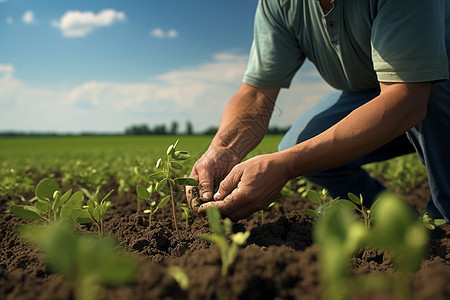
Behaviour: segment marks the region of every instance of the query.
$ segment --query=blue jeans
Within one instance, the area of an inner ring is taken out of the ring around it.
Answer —
[[[426,166],[431,194],[427,209],[430,215],[435,218],[445,218],[448,223],[450,219],[450,80],[442,83],[432,85],[426,118],[419,124],[394,140],[369,154],[345,165],[306,176],[307,179],[327,189],[332,197],[347,198],[347,193],[351,192],[357,195],[362,194],[366,206],[370,207],[376,196],[386,188],[381,183],[370,176],[361,166],[368,163],[381,161],[416,151],[422,161]],[[279,150],[287,149],[324,131],[336,123],[356,108],[369,101],[379,94],[379,89],[357,92],[339,92],[331,94],[325,97],[314,107],[301,116],[294,124],[284,137],[279,146]]]

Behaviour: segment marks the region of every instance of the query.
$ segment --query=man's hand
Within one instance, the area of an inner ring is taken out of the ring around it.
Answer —
[[[192,187],[187,187],[186,192],[187,200],[190,207],[195,209],[203,202],[211,201],[213,197],[213,194],[217,189],[220,182],[240,160],[230,149],[211,146],[195,164],[191,172],[190,177],[194,179],[199,183],[198,185],[199,193],[198,197],[193,197],[192,192],[191,193]]]
[[[276,197],[289,179],[287,169],[278,157],[280,156],[276,154],[267,154],[254,157],[235,166],[220,184],[219,189],[214,196],[214,201],[209,202],[202,204],[199,208],[199,213],[204,213],[209,206],[213,205],[217,207],[224,216],[228,216],[233,220],[238,220],[246,217],[259,210],[266,208]]]

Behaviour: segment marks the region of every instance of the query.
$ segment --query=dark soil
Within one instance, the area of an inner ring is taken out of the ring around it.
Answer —
[[[104,231],[115,236],[136,258],[140,267],[138,279],[134,284],[120,287],[107,287],[101,299],[302,299],[321,299],[323,294],[320,278],[318,259],[319,250],[312,240],[312,222],[303,212],[303,208],[316,208],[297,195],[283,198],[277,207],[265,213],[265,222],[261,225],[261,216],[257,214],[234,224],[234,231],[251,230],[250,237],[239,253],[226,278],[220,276],[220,254],[217,248],[197,237],[198,233],[210,233],[206,217],[197,217],[191,221],[187,230],[179,210],[178,215],[179,234],[173,228],[170,205],[156,213],[149,229],[147,215],[136,212],[136,203],[132,194],[114,194],[111,198],[114,208],[107,212]],[[9,213],[1,213],[0,218],[0,299],[74,299],[73,285],[57,274],[52,274],[47,268],[39,251],[18,238],[13,231],[14,225],[25,222]],[[413,299],[450,299],[450,243],[449,239],[450,225],[444,225],[433,232],[428,252],[418,271],[412,275],[411,284]],[[382,252],[369,251],[353,257],[353,271],[358,277],[379,272],[390,275],[395,274],[389,255]],[[429,194],[428,188],[425,184],[402,196],[420,210],[424,207]],[[182,266],[189,278],[189,288],[185,291],[180,288],[175,280],[165,273],[169,265]],[[355,299],[394,299],[392,290],[355,296]],[[9,200],[2,198],[0,203],[2,211],[6,211]],[[78,230],[96,230],[82,225]]]

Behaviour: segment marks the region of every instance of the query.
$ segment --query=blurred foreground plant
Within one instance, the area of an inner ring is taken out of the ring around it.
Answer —
[[[314,226],[314,239],[320,247],[320,262],[322,278],[325,288],[325,295],[327,299],[347,299],[353,293],[363,289],[373,290],[383,288],[393,288],[397,299],[410,299],[409,282],[409,277],[412,272],[416,271],[420,264],[429,238],[426,228],[409,205],[394,194],[382,194],[371,212],[373,219],[373,228],[367,226],[367,222],[364,222],[357,218],[349,207],[344,205],[334,205],[327,208],[326,216],[319,218]],[[366,247],[383,250],[391,254],[397,272],[393,280],[383,276],[368,276],[362,279],[350,275],[350,258]]]
[[[66,279],[74,283],[75,300],[93,300],[99,297],[103,285],[119,285],[133,282],[136,278],[137,270],[137,264],[132,258],[124,253],[117,250],[117,241],[112,237],[106,237],[99,239],[94,237],[90,234],[78,234],[74,231],[73,223],[65,221],[48,225],[21,225],[16,227],[17,233],[27,241],[32,243],[38,246],[45,257],[46,263],[51,271],[59,273]]]
[[[207,214],[210,224],[212,230],[212,234],[203,234],[197,235],[208,242],[216,244],[220,251],[222,263],[221,272],[221,276],[226,276],[228,272],[229,267],[234,261],[238,253],[239,247],[245,243],[250,234],[250,231],[242,232],[232,233],[232,221],[228,218],[225,218],[222,223],[220,211],[214,206],[207,207]]]

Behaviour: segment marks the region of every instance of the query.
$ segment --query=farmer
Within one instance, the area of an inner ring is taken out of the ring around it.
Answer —
[[[424,163],[427,169],[431,195],[427,210],[433,217],[450,220],[450,84],[448,80],[448,57],[450,50],[450,13],[450,0],[260,0],[256,13],[254,27],[254,38],[247,67],[242,84],[224,110],[219,129],[208,149],[192,168],[191,177],[199,182],[201,200],[191,204],[203,213],[209,205],[215,205],[225,215],[237,221],[269,205],[289,179],[302,176],[327,189],[332,197],[346,197],[347,193],[362,194],[367,207],[385,187],[361,168],[363,164],[384,160],[415,151]],[[257,156],[245,161],[240,161],[263,139],[280,88],[288,88],[294,75],[306,58],[313,62],[324,79],[332,86],[341,91],[327,96],[297,120],[280,143],[279,152]]]

